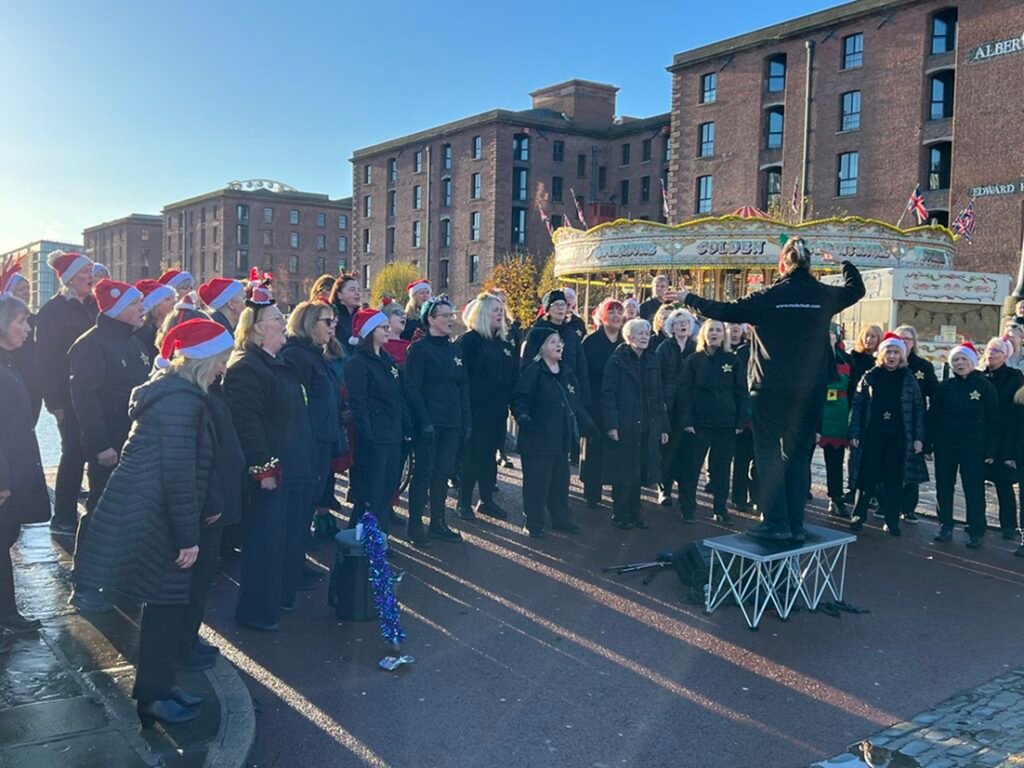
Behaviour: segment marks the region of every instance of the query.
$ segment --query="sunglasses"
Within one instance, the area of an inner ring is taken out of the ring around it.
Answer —
[[[318,322],[323,322],[329,327],[335,327],[337,324],[337,319],[332,317],[327,318],[318,318]]]

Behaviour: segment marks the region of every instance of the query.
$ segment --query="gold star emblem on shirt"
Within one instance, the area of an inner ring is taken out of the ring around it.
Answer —
[[[723,372],[729,373],[733,371],[733,367],[730,363],[726,363],[722,365],[722,368]]]
[[[916,379],[920,380],[924,380],[925,379],[925,375],[923,371],[918,371],[914,374]]]
[[[567,389],[570,394],[575,394],[575,388],[570,384],[571,385],[567,385]]]
[[[454,356],[454,361],[456,366],[460,367],[464,364],[461,358],[456,356],[455,358]]]
[[[883,413],[883,420],[890,420],[892,416],[893,415],[889,412],[887,411]]]
[[[975,390],[971,392],[969,396],[971,400],[980,400],[981,396],[980,392],[976,390]]]
[[[150,358],[143,352],[139,352],[139,356],[145,366],[149,367],[151,364]]]
[[[512,357],[512,351],[508,348],[503,349],[504,353],[507,357]]]
[[[390,369],[391,374],[395,379],[399,378],[399,371],[396,366],[395,368],[393,365]]]

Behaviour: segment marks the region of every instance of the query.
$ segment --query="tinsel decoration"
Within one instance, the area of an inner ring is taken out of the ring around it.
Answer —
[[[375,605],[379,615],[381,632],[385,641],[397,649],[405,639],[406,635],[401,626],[398,602],[394,596],[391,568],[386,556],[384,536],[374,515],[368,511],[363,514],[361,521],[363,528],[363,547],[368,560],[370,579],[373,588]]]

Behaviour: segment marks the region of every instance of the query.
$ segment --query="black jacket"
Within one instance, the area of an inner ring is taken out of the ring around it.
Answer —
[[[28,321],[31,329],[29,335],[23,345],[9,354],[20,376],[29,396],[34,425],[41,411],[42,399],[41,385],[37,369],[36,332],[36,316],[29,314]]]
[[[876,360],[874,354],[867,352],[862,352],[854,351],[849,353],[850,363],[850,373],[848,393],[848,398],[851,403],[856,394],[859,383],[864,374],[876,367]]]
[[[982,373],[993,385],[997,391],[999,412],[998,448],[995,457],[996,461],[1016,460],[1020,456],[1022,445],[1021,424],[1018,423],[1018,407],[1014,403],[1014,396],[1024,383],[1024,373],[1005,364],[995,370],[987,370]]]
[[[442,428],[464,430],[470,426],[470,404],[465,364],[462,358],[459,345],[455,344],[446,336],[434,336],[427,334],[412,344],[408,350],[405,367],[405,390],[416,434],[420,435],[429,428]]]
[[[498,337],[485,339],[473,329],[459,337],[458,346],[468,380],[469,402],[474,429],[500,428],[503,434],[512,398],[519,375],[519,362],[516,348],[511,341],[504,341]]]
[[[411,341],[418,330],[422,330],[425,335],[426,330],[418,315],[409,315],[407,318],[406,324],[400,336],[401,340]]]
[[[601,399],[605,433],[603,481],[614,485],[621,484],[643,483],[659,476],[660,458],[660,435],[670,431],[661,384],[660,368],[654,354],[646,351],[639,359],[628,344],[622,344],[613,352],[606,365],[602,382]],[[607,436],[607,431],[617,429],[619,440],[613,441]],[[646,457],[646,476],[641,473],[641,453]]]
[[[652,323],[658,311],[666,303],[656,297],[652,297],[639,304],[639,317],[647,320]]]
[[[934,393],[935,389],[938,385],[938,380],[934,366],[931,362],[920,357],[912,350],[908,356],[907,363],[920,387],[927,407]]]
[[[158,333],[158,329],[151,319],[147,317],[142,327],[135,331],[135,335],[143,345],[152,360],[155,360],[159,355],[159,351],[156,346],[156,340]]]
[[[587,329],[586,324],[582,318],[574,313],[567,316],[566,322],[576,335],[579,341],[582,342],[587,334]]]
[[[35,421],[32,414],[29,394],[9,352],[0,348],[0,423],[4,424],[0,432],[0,490],[8,490],[12,494],[0,507],[0,526],[28,523],[45,522],[50,517],[50,501],[41,462],[39,447],[34,429]]]
[[[588,388],[590,397],[586,405],[590,416],[599,428],[603,425],[603,421],[600,398],[602,381],[606,364],[614,351],[622,342],[620,332],[620,341],[614,342],[609,339],[603,328],[599,328],[584,338],[582,345],[587,363],[589,382]]]
[[[579,385],[575,373],[561,365],[557,374],[542,360],[527,365],[519,379],[513,399],[512,409],[519,426],[517,449],[520,454],[527,455],[567,456],[573,443],[582,435],[595,436],[595,428],[579,398]]]
[[[206,397],[199,388],[176,375],[162,372],[133,392],[130,413],[135,425],[97,506],[92,514],[89,534],[79,545],[75,558],[75,580],[80,586],[109,589],[135,601],[159,604],[186,604],[189,599],[192,571],[179,569],[174,563],[179,550],[198,545],[201,521],[209,483],[213,480],[215,441],[213,424],[207,414]]]
[[[537,320],[532,327],[537,328],[550,328],[556,330],[562,339],[564,347],[561,363],[573,371],[581,388],[581,399],[583,403],[590,403],[591,397],[589,375],[586,357],[582,347],[581,339],[577,336],[576,329],[568,322],[564,322],[560,325],[553,324],[546,316]],[[539,350],[531,345],[528,340],[524,345],[521,361],[521,366],[525,367],[533,362]]]
[[[986,459],[996,459],[999,449],[1000,431],[998,394],[994,386],[979,371],[972,371],[968,376],[963,378],[953,375],[936,388],[927,417],[929,450],[962,449],[983,451]]]
[[[345,364],[344,373],[352,412],[356,451],[375,444],[396,446],[401,444],[404,436],[411,433],[405,399],[404,389],[398,367],[386,352],[375,355],[363,348],[358,348]]]
[[[207,414],[213,429],[214,443],[214,456],[211,474],[217,481],[209,484],[203,507],[202,517],[204,521],[218,514],[222,516],[212,525],[229,526],[241,522],[247,467],[244,454],[233,421],[230,409],[224,397],[222,388],[218,387],[206,396]]]
[[[328,450],[333,457],[347,453],[347,439],[342,428],[340,414],[340,392],[338,380],[323,355],[323,351],[304,339],[290,338],[281,351],[281,356],[290,363],[297,372],[306,394],[308,418],[315,441],[324,450]]]
[[[844,261],[842,267],[845,283],[842,287],[823,285],[808,271],[800,268],[771,287],[732,302],[717,302],[688,293],[684,303],[708,317],[727,322],[752,324],[751,355],[748,370],[750,389],[791,389],[797,381],[802,388],[821,392],[833,376],[834,359],[830,347],[828,330],[832,317],[864,296],[865,290],[858,270],[849,262]]]
[[[71,408],[70,375],[68,352],[77,339],[94,325],[95,318],[82,303],[59,292],[39,310],[36,321],[36,364],[42,396],[47,409],[51,412]]]
[[[210,319],[218,323],[228,331],[234,337],[234,327],[220,309],[213,311],[210,315]]]
[[[342,345],[347,355],[350,356],[354,353],[355,347],[349,342],[352,335],[352,323],[355,312],[350,312],[348,308],[339,301],[335,301],[333,305],[336,313],[337,323],[335,330],[335,334],[338,340]]]
[[[305,395],[297,372],[284,358],[272,356],[254,344],[248,344],[243,350],[234,353],[225,374],[223,388],[244,454],[248,471],[265,466],[274,458],[278,459],[283,483],[288,486],[316,481],[316,454],[305,401]]]
[[[74,343],[68,354],[71,375],[70,382],[73,405],[81,430],[83,454],[90,462],[98,453],[111,448],[119,452],[128,436],[132,421],[128,413],[129,401],[132,390],[147,380],[153,363],[145,346],[134,334],[134,329],[129,325],[101,313],[96,319],[96,324]]]
[[[696,427],[743,429],[747,420],[747,391],[744,367],[739,362],[736,355],[721,348],[710,355],[704,352],[697,352],[687,357],[677,389],[677,402],[675,410],[678,428]]]
[[[655,353],[659,363],[662,382],[662,393],[665,400],[670,423],[675,428],[678,424],[677,406],[679,401],[678,394],[680,383],[686,360],[695,352],[697,346],[693,338],[688,339],[685,349],[681,350],[677,341],[673,338],[666,338],[657,348]]]

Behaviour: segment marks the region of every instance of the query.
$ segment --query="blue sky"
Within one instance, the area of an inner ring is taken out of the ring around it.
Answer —
[[[576,76],[620,86],[618,113],[639,116],[669,111],[670,79],[665,69],[674,53],[837,4],[826,0],[738,0],[655,2],[564,1],[559,4],[449,0],[438,2],[231,2],[183,0],[175,3],[105,1],[97,3],[0,0],[0,105],[0,253],[41,237],[80,242],[82,228],[133,212],[158,213],[164,204],[220,187],[232,179],[273,178],[303,190],[343,196],[351,192],[350,156],[354,149],[492,108],[527,109],[531,90]]]

